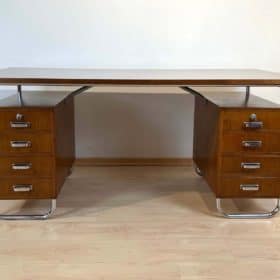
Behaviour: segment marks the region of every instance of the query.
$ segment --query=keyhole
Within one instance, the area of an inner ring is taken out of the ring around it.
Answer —
[[[16,120],[19,121],[23,120],[24,116],[22,114],[18,113],[16,115]]]
[[[249,118],[251,122],[252,121],[256,121],[257,119],[257,115],[254,113],[252,113]]]

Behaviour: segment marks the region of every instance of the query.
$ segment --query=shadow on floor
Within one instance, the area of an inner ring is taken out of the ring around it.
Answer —
[[[55,212],[55,217],[63,217],[71,215],[80,215],[84,209],[88,209],[87,214],[93,214],[97,212],[143,202],[148,202],[160,198],[164,200],[162,203],[166,203],[166,208],[170,204],[179,206],[178,208],[184,209],[188,212],[194,212],[209,216],[218,216],[215,201],[215,197],[202,178],[196,175],[191,167],[77,167],[71,176],[67,179],[63,188],[58,198],[58,211]],[[258,208],[261,211],[267,211],[267,207],[260,206],[257,200],[244,200],[224,200],[223,207],[229,211],[240,211],[240,209],[248,211],[253,211]],[[41,209],[46,202],[30,201],[20,205],[21,211],[27,212],[31,209]],[[14,210],[19,207],[14,205],[9,208],[9,212]]]

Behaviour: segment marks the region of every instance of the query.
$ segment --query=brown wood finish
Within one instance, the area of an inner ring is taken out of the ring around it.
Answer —
[[[47,179],[30,177],[20,176],[21,177],[9,178],[0,178],[0,182],[1,186],[0,191],[0,198],[3,199],[50,199],[56,197],[55,186],[52,179]],[[29,192],[13,192],[13,186],[18,184],[21,185],[21,184],[32,185],[32,190]]]
[[[20,132],[17,131],[13,132],[4,132],[0,133],[0,155],[13,155],[26,154],[30,155],[39,154],[46,154],[53,155],[53,137],[52,133],[48,132],[41,132],[39,131],[35,133],[30,133],[22,131]],[[26,148],[17,148],[11,147],[10,141],[30,141],[31,146]]]
[[[73,69],[37,68],[8,68],[0,70],[0,84],[5,84],[14,85],[18,84],[41,85],[168,85],[173,86],[196,85],[226,85],[230,86],[245,85],[249,85],[276,86],[280,85],[280,74],[271,72],[252,69],[174,69],[170,70],[146,69]]]
[[[208,94],[195,97],[195,103],[194,152],[194,160],[196,164],[201,170],[206,181],[215,193],[217,197],[238,198],[247,197],[280,197],[280,130],[278,125],[280,121],[280,109],[278,105],[274,104],[268,105],[268,102],[260,98],[252,96],[251,104],[258,104],[257,108],[251,108],[249,104],[240,105],[239,95],[234,93],[223,93],[215,94],[211,93],[208,100]],[[263,120],[263,128],[259,129],[248,129],[243,127],[243,121],[249,121],[249,116],[253,113],[257,114],[259,120]],[[241,162],[257,162],[261,163],[260,169],[252,170],[245,170],[241,168]],[[244,148],[241,142],[246,140],[262,141],[262,147],[258,148]],[[240,184],[258,184],[260,189],[257,191],[245,190],[241,190]],[[264,107],[260,108],[263,102]],[[225,100],[229,100],[228,105]]]
[[[252,154],[261,153],[265,153],[280,154],[280,135],[279,131],[253,132],[247,133],[249,132],[243,132],[229,131],[222,134],[223,141],[221,144],[223,154],[236,153],[254,153]],[[255,148],[247,148],[242,145],[243,141],[262,141],[261,147]]]
[[[36,156],[32,156],[30,157],[25,155],[21,157],[17,156],[18,157],[1,157],[0,160],[0,177],[23,176],[42,177],[46,177],[51,178],[53,174],[54,170],[54,161],[52,157]],[[12,167],[13,164],[24,164],[29,165],[30,163],[30,169],[24,170],[14,170]]]
[[[59,93],[47,92],[41,93],[42,99],[35,98],[36,102],[31,97],[34,93],[25,92],[24,95],[31,106],[25,105],[21,107],[15,106],[15,98],[11,97],[0,100],[0,153],[1,157],[0,162],[0,181],[2,186],[0,192],[0,199],[45,199],[56,198],[64,182],[66,177],[69,173],[74,159],[74,113],[73,98],[64,93]],[[24,121],[28,121],[32,124],[30,128],[14,128],[10,126],[10,121],[14,121],[17,113],[24,115]],[[14,192],[13,187],[14,184],[23,184],[32,185],[32,191],[28,192]],[[11,147],[10,141],[31,141],[31,146],[27,148],[15,148]],[[10,166],[14,163],[31,163],[32,167],[28,170],[13,170]],[[51,95],[55,94],[54,99]]]
[[[280,105],[278,109],[259,108],[245,109],[240,110],[236,109],[225,109],[223,113],[223,130],[226,131],[228,130],[231,131],[237,130],[249,133],[252,132],[264,132],[268,130],[280,130],[279,113]],[[257,114],[257,120],[263,122],[263,128],[256,129],[244,128],[244,122],[248,122],[251,114]]]
[[[280,178],[274,179],[276,178],[263,178],[253,177],[255,178],[239,177],[235,178],[231,177],[221,177],[219,187],[216,194],[218,198],[276,198],[280,196]],[[260,190],[254,191],[245,191],[241,190],[240,185],[242,184],[255,184],[259,185]]]
[[[218,183],[218,179],[216,175],[218,171],[219,166],[218,155],[219,144],[220,125],[219,127],[220,119],[219,108],[214,104],[210,102],[204,98],[200,96],[195,96],[195,106],[194,127],[193,150],[193,159],[195,163],[200,169],[203,173],[205,178],[212,189],[215,193]]]
[[[269,155],[264,157],[263,155],[259,156],[254,155],[250,156],[247,154],[239,156],[223,156],[221,163],[221,174],[225,176],[248,176],[253,177],[257,176],[266,177],[280,177],[280,156],[273,156]],[[241,163],[260,163],[260,169],[246,169],[242,168]]]
[[[54,108],[53,116],[55,139],[55,176],[56,194],[57,196],[60,190],[63,185],[66,178],[71,172],[71,168],[75,159],[75,149],[74,126],[75,122],[74,117],[74,102],[73,97],[70,96],[62,101],[59,105]]]
[[[0,113],[0,120],[1,118],[0,127],[0,131],[4,130],[5,131],[9,130],[10,131],[20,131],[31,132],[39,130],[52,130],[51,111],[49,110],[35,110],[16,108],[17,109],[9,110],[1,110]],[[26,128],[15,128],[11,127],[12,124],[17,122],[16,116],[19,114],[22,115],[22,121],[20,122],[26,123],[30,126]]]

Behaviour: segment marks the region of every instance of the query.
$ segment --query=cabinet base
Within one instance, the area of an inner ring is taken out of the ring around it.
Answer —
[[[45,214],[41,214],[23,215],[18,215],[16,214],[12,215],[6,214],[8,215],[1,215],[0,213],[0,220],[45,220],[49,218],[52,215],[56,208],[56,199],[52,199],[51,202],[51,204],[49,209]]]
[[[221,202],[222,199],[218,198],[216,198],[216,206],[218,211],[223,217],[231,219],[255,219],[270,218],[272,217],[278,213],[280,209],[280,200],[278,197],[277,200],[276,206],[271,212],[261,213],[227,213],[222,209]]]

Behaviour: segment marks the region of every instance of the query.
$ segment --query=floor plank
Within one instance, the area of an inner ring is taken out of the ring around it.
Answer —
[[[73,173],[68,179],[58,199],[58,208],[53,217],[46,221],[0,221],[0,271],[1,279],[25,280],[30,279],[142,279],[173,279],[258,279],[280,279],[280,215],[268,220],[229,220],[219,217],[215,210],[215,198],[203,180],[195,174],[191,167],[75,167]],[[9,211],[38,211],[47,204],[43,201],[38,202],[2,201],[0,209],[2,213]],[[225,207],[233,209],[268,209],[273,206],[270,200],[239,201],[225,201]]]

